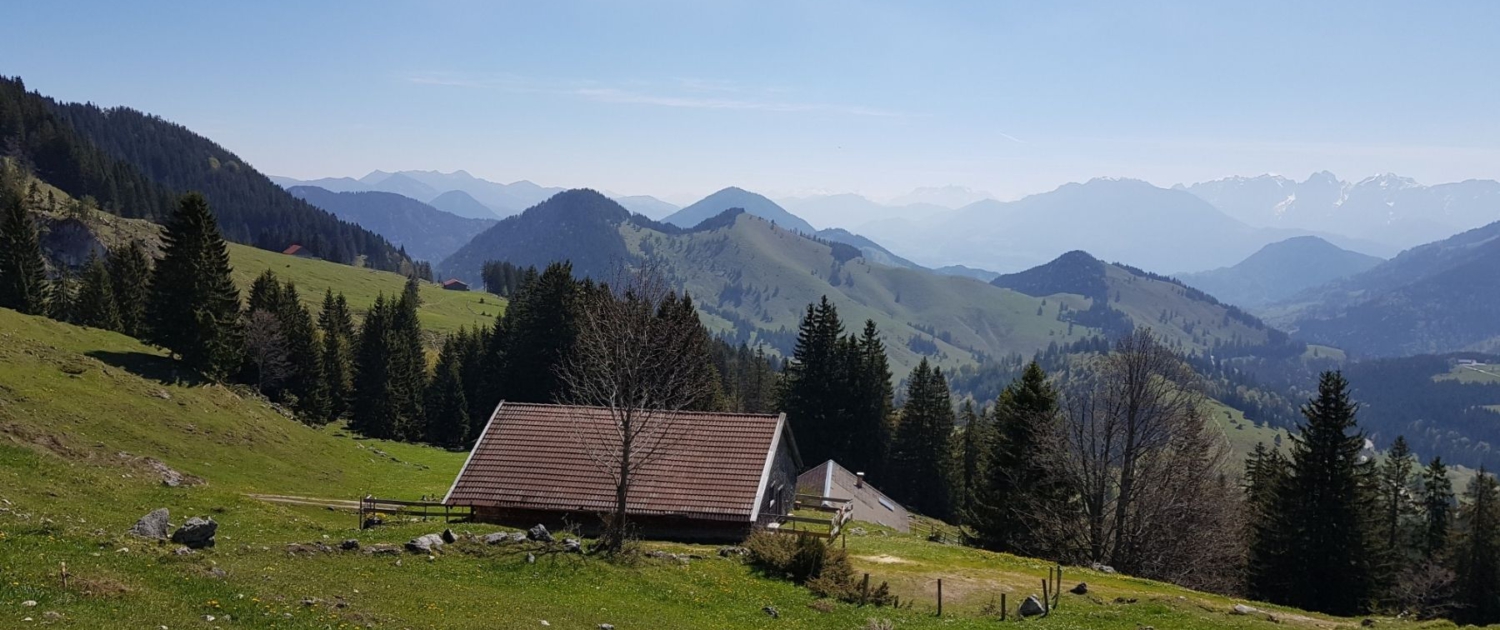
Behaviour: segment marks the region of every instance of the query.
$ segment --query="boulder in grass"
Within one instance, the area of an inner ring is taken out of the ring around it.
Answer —
[[[356,539],[345,539],[340,545],[340,549],[347,551],[356,551],[360,549],[360,542]]]
[[[457,535],[450,529],[446,529],[442,532],[441,537],[444,543],[451,544],[457,542]]]
[[[1086,583],[1080,581],[1074,588],[1070,589],[1070,592],[1077,595],[1085,595],[1088,591],[1088,587]]]
[[[1021,605],[1018,612],[1023,617],[1028,617],[1037,616],[1045,614],[1046,610],[1036,595],[1031,595]]]
[[[445,544],[442,536],[438,534],[427,534],[414,539],[405,545],[408,552],[422,554],[430,554],[435,550],[440,548]]]
[[[188,520],[172,534],[171,541],[195,549],[212,548],[215,544],[215,536],[218,524],[211,518],[206,519],[198,517],[193,517]]]
[[[538,524],[528,530],[527,534],[529,539],[540,542],[549,543],[554,542],[554,538],[544,525]]]
[[[168,538],[169,532],[169,512],[167,508],[158,508],[140,518],[128,533],[132,535],[144,538],[162,540]]]
[[[1238,615],[1253,615],[1259,612],[1256,608],[1243,604],[1236,604],[1231,610],[1231,614]]]
[[[579,540],[572,538],[567,538],[563,540],[564,551],[568,553],[582,553],[582,546]]]

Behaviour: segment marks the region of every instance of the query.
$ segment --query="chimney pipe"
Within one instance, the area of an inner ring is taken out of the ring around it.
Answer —
[[[865,474],[864,472],[856,472],[856,488],[862,488],[864,480]]]

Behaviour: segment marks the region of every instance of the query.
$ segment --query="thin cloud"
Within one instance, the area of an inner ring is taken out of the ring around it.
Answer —
[[[539,93],[573,97],[601,103],[636,105],[688,109],[753,111],[788,113],[817,113],[877,117],[902,117],[907,115],[900,112],[871,107],[760,99],[742,95],[753,91],[731,82],[694,79],[677,81],[677,87],[692,94],[675,93],[670,90],[656,89],[648,85],[638,89],[604,86],[596,82],[548,83],[506,76],[481,79],[448,75],[406,76],[408,82],[419,85],[472,88],[491,88],[517,93]],[[710,92],[732,93],[735,97],[705,95]]]

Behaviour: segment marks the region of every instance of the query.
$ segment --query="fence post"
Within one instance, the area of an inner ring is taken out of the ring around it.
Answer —
[[[864,573],[861,589],[861,606],[867,605],[868,600],[868,594],[870,577],[869,573]]]
[[[1044,609],[1043,614],[1044,616],[1050,613],[1050,608],[1051,602],[1049,590],[1050,588],[1050,575],[1051,571],[1049,568],[1049,579],[1042,579],[1043,593],[1042,601]]]
[[[1001,621],[1006,621],[1008,612],[1007,598],[1007,594],[1002,592],[1000,596],[1000,613]]]
[[[943,604],[943,595],[942,580],[940,577],[937,581],[937,616],[942,618],[943,610],[942,612]]]

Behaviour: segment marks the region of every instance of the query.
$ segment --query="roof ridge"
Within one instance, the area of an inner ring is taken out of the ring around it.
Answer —
[[[661,411],[669,413],[747,417],[758,417],[772,419],[778,419],[782,413],[762,413],[688,410],[664,410],[658,409],[654,411]],[[611,407],[596,405],[579,405],[555,403],[546,403],[501,401],[510,407],[520,407],[524,406],[539,407],[570,408],[607,410]]]

